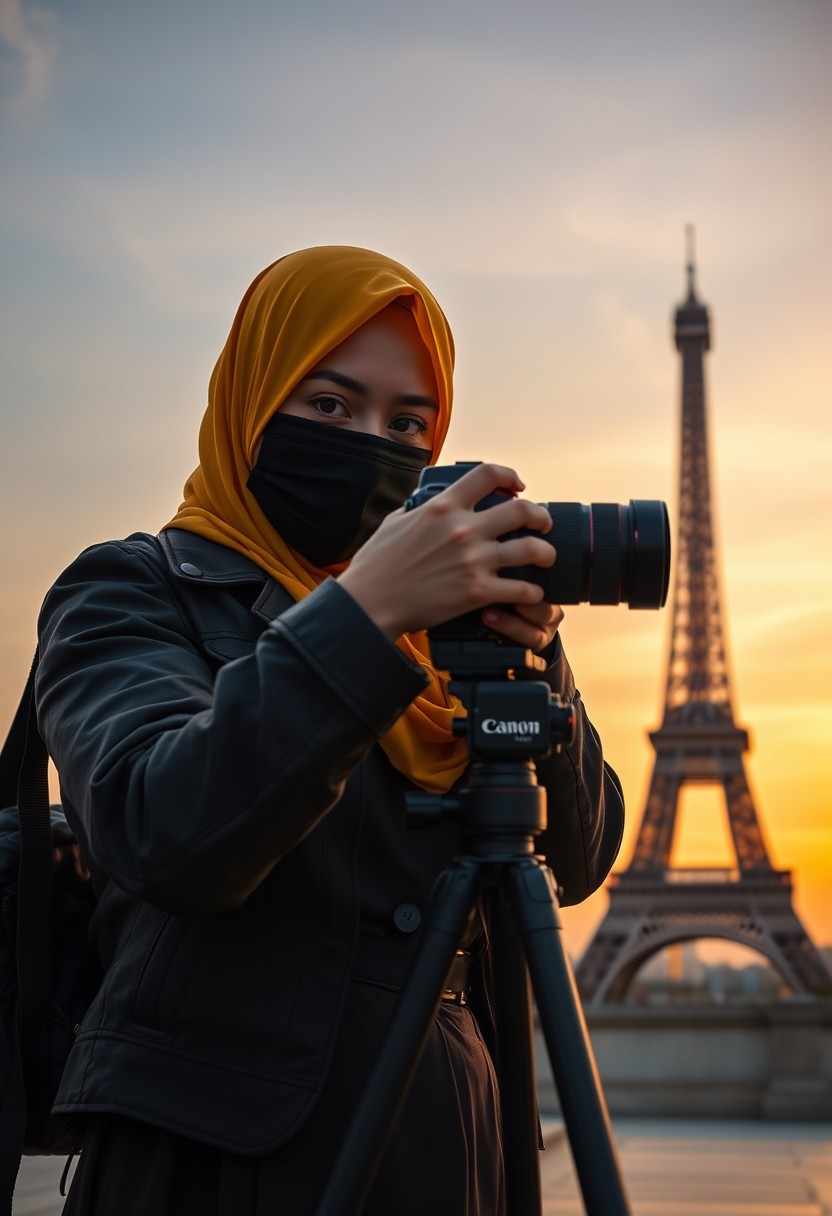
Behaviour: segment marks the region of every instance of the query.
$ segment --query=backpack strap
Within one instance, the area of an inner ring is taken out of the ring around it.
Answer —
[[[23,759],[29,716],[30,704],[33,698],[35,677],[40,653],[36,650],[22,695],[0,754],[0,807],[16,806],[20,771]]]
[[[37,728],[34,687],[39,655],[36,651],[22,697],[0,755],[0,806],[17,806],[20,835],[16,953],[18,1002],[16,1015],[9,1009],[10,1022],[4,1020],[3,1031],[10,1049],[0,1102],[0,1216],[11,1216],[13,1194],[24,1142],[26,1119],[26,1102],[22,1053],[37,1033],[38,1021],[48,1004],[51,972],[50,947],[51,884],[52,880],[51,835],[48,792],[48,760],[45,746]]]

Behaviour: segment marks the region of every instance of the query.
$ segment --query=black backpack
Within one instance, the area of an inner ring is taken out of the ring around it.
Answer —
[[[0,1216],[9,1216],[16,1179],[22,1154],[68,1154],[79,1148],[74,1135],[50,1113],[63,1069],[84,1015],[101,982],[101,970],[88,936],[89,921],[96,903],[92,883],[77,842],[59,806],[49,804],[47,750],[37,728],[34,693],[38,657],[36,653],[24,692],[0,756],[0,1127]]]

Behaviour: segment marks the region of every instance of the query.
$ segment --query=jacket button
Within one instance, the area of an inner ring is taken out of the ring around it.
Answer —
[[[411,933],[418,929],[422,919],[420,910],[417,906],[411,903],[402,903],[395,910],[393,918],[396,927],[402,932],[407,933]]]
[[[191,562],[182,562],[179,567],[181,572],[191,577],[199,578],[203,576],[203,570]]]

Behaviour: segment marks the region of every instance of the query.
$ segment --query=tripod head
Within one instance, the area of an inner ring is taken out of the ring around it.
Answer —
[[[538,785],[535,763],[573,740],[575,727],[574,706],[564,704],[538,676],[546,668],[543,660],[524,647],[482,637],[450,637],[428,631],[434,665],[451,673],[450,691],[461,699],[467,714],[453,719],[454,736],[465,739],[473,761],[468,783],[453,795],[407,794],[407,823],[413,827],[431,826],[449,818],[460,820],[474,853],[498,857],[534,852],[534,837],[546,828],[545,791]]]
[[[443,632],[428,632],[435,667],[449,671],[451,676],[450,689],[463,703],[468,715],[454,719],[453,728],[455,736],[465,739],[474,760],[542,759],[552,750],[572,741],[575,727],[574,708],[561,701],[539,677],[546,663],[527,648],[484,637],[449,637]]]

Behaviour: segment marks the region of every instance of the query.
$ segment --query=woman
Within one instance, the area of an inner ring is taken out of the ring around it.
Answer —
[[[413,834],[403,824],[404,795],[411,790],[447,791],[466,771],[467,753],[450,729],[458,705],[432,663],[423,630],[466,612],[481,611],[487,627],[545,655],[551,688],[576,706],[576,740],[538,768],[549,792],[551,827],[540,845],[552,856],[566,903],[581,900],[601,883],[619,848],[623,811],[619,788],[586,717],[556,634],[562,615],[536,584],[500,576],[503,567],[552,564],[547,510],[518,496],[524,485],[510,468],[482,464],[414,512],[400,509],[423,467],[438,457],[451,414],[453,346],[446,320],[427,288],[404,267],[368,250],[327,246],[293,253],[268,267],[248,289],[213,374],[199,444],[200,464],[186,485],[183,505],[158,538],[142,534],[86,550],[60,578],[45,601],[40,628],[39,721],[60,775],[65,809],[82,843],[99,897],[94,929],[107,976],[74,1046],[55,1108],[84,1136],[66,1213],[313,1213],[419,942],[419,923],[435,877],[463,845],[455,824]],[[499,1119],[493,1068],[472,1006],[480,979],[477,929],[464,946],[475,961],[450,975],[417,1076],[366,1208],[367,1213],[499,1213],[504,1209]],[[509,492],[505,503],[477,513],[474,506],[497,487]]]

